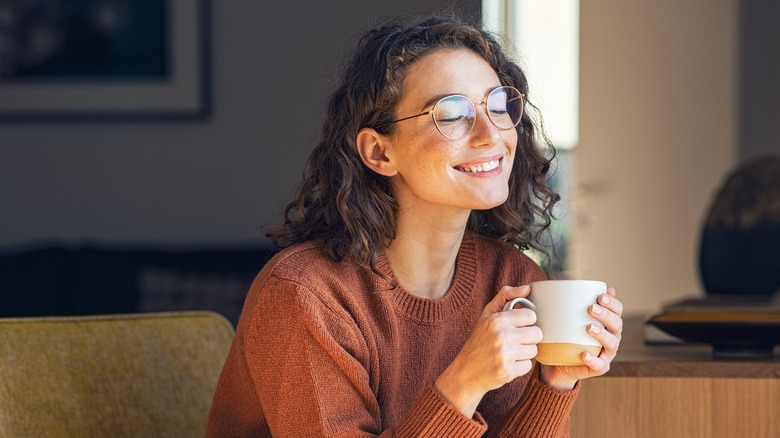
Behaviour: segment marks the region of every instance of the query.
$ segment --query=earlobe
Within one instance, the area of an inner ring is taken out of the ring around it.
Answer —
[[[356,143],[357,149],[363,162],[368,168],[381,175],[388,176],[394,176],[397,172],[387,154],[388,143],[384,137],[371,128],[362,128],[357,132]]]

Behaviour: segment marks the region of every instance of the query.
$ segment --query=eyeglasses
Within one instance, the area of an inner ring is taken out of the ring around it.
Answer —
[[[475,104],[468,97],[461,95],[451,95],[438,100],[432,109],[416,115],[402,118],[378,125],[376,127],[387,125],[430,114],[437,129],[446,138],[456,140],[466,137],[474,127],[476,119],[476,106],[484,105],[488,117],[492,124],[498,128],[504,130],[512,129],[518,125],[521,119],[523,111],[523,100],[524,94],[512,86],[501,86],[492,90],[484,101]]]

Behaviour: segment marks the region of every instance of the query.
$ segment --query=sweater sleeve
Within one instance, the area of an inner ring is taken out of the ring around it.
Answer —
[[[508,413],[501,425],[491,431],[490,437],[546,437],[554,438],[570,437],[570,413],[580,389],[579,381],[572,390],[566,391],[557,390],[541,382],[538,377],[540,365],[537,363],[521,397],[513,410]]]
[[[394,429],[386,429],[381,420],[380,404],[371,378],[372,364],[364,336],[348,313],[336,303],[323,300],[305,286],[292,281],[271,277],[265,285],[255,306],[243,347],[246,362],[265,416],[274,438],[299,437],[419,436],[423,435],[440,436],[480,437],[488,427],[479,415],[472,418],[465,417],[430,386],[419,395],[407,414]]]

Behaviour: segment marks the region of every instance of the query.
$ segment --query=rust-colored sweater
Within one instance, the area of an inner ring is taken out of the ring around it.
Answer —
[[[385,279],[347,259],[337,263],[325,258],[315,243],[299,244],[282,251],[265,266],[251,287],[236,332],[235,339],[219,379],[207,425],[206,437],[326,437],[393,436],[399,437],[568,436],[570,411],[580,384],[573,391],[560,392],[540,382],[535,371],[486,394],[473,418],[465,417],[433,387],[433,382],[455,357],[471,333],[483,309],[503,285],[523,285],[545,277],[537,265],[513,246],[489,240],[467,232],[459,251],[453,283],[444,298],[432,301],[411,295],[399,286],[392,288]],[[392,271],[383,252],[375,264],[379,271],[392,278]]]

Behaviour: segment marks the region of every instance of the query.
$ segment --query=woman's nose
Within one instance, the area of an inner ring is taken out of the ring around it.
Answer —
[[[499,128],[494,125],[490,119],[487,112],[487,107],[485,103],[476,104],[476,115],[473,128],[471,134],[472,139],[477,140],[476,146],[480,146],[488,144],[494,144],[496,139],[500,136]]]

